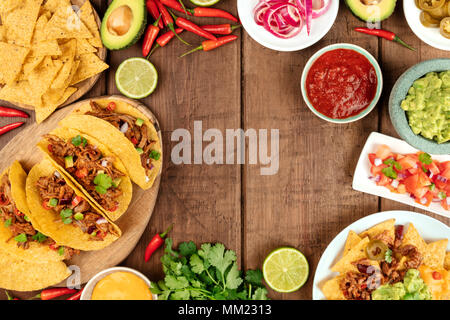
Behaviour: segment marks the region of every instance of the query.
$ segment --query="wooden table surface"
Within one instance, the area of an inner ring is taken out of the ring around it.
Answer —
[[[342,2],[336,22],[328,34],[314,46],[298,52],[288,53],[275,52],[259,45],[242,30],[235,32],[240,36],[239,41],[215,51],[207,53],[200,52],[184,58],[177,57],[187,49],[180,42],[174,41],[154,54],[151,60],[158,70],[160,78],[158,87],[154,94],[143,101],[159,119],[163,134],[165,157],[161,188],[154,212],[146,231],[134,251],[122,264],[140,270],[152,280],[159,280],[163,275],[160,261],[162,249],[146,264],[143,258],[145,247],[154,234],[175,223],[171,236],[177,242],[193,240],[198,244],[205,242],[222,242],[229,248],[237,251],[241,268],[260,268],[265,257],[271,250],[281,246],[293,246],[302,251],[310,262],[310,279],[300,291],[289,294],[279,294],[269,291],[272,299],[311,299],[314,272],[321,255],[331,240],[346,226],[369,214],[393,209],[420,211],[408,206],[351,190],[351,184],[356,163],[367,137],[373,130],[397,137],[388,115],[388,99],[390,91],[397,78],[407,69],[418,62],[433,58],[448,57],[448,52],[437,50],[420,41],[407,26],[400,0],[394,15],[382,24],[383,28],[394,31],[404,40],[419,49],[415,53],[391,42],[353,32],[353,28],[364,24],[355,18]],[[326,122],[313,115],[303,101],[300,90],[300,78],[305,63],[314,52],[327,45],[342,42],[354,43],[366,49],[378,59],[384,75],[384,93],[376,108],[364,119],[354,123],[339,125]],[[195,120],[202,120],[203,129],[216,128],[225,133],[225,129],[280,129],[280,165],[278,175],[262,176],[258,165],[176,165],[170,161],[170,152],[177,142],[170,142],[173,130],[183,127],[192,133]],[[119,93],[115,86],[114,75],[119,64],[126,58],[140,56],[140,46],[136,45],[128,50],[109,52],[107,60],[111,67],[85,98]],[[217,6],[237,14],[236,0],[222,0]],[[0,137],[0,148],[23,130],[18,129]],[[93,3],[102,17],[107,6],[106,1],[94,0]],[[195,36],[184,34],[185,39],[194,44],[202,41]],[[450,219],[426,213],[448,225]],[[16,120],[0,118],[0,126]],[[17,294],[24,298],[30,294]],[[28,124],[34,121],[34,115]]]

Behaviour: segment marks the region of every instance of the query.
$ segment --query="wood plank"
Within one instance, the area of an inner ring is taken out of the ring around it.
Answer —
[[[389,115],[389,99],[390,91],[398,78],[408,69],[419,62],[436,58],[448,58],[448,52],[441,50],[435,49],[421,41],[410,29],[403,14],[402,3],[399,3],[395,15],[383,23],[383,27],[388,30],[395,32],[400,38],[417,49],[417,52],[411,51],[393,42],[385,41],[381,41],[381,55],[383,63],[383,69],[385,77],[385,88],[382,105],[383,105],[381,121],[380,132],[396,137],[399,137],[392,124]],[[381,211],[394,210],[406,210],[424,213],[449,225],[450,219],[409,206],[385,199],[381,199]]]
[[[378,211],[378,201],[376,197],[356,192],[351,189],[352,177],[362,147],[370,132],[377,130],[378,114],[377,109],[360,122],[342,125],[331,124],[316,117],[307,107],[302,98],[300,90],[300,82],[302,71],[306,62],[312,54],[321,48],[332,43],[349,42],[362,46],[377,57],[378,53],[378,39],[349,31],[361,23],[351,15],[346,7],[342,5],[335,25],[325,38],[311,48],[294,53],[279,53],[263,48],[247,35],[244,36],[243,59],[244,86],[243,90],[244,124],[245,128],[280,128],[280,172],[274,176],[260,176],[259,166],[246,166],[244,173],[244,200],[245,204],[244,253],[247,268],[259,268],[271,250],[281,246],[293,246],[302,251],[310,262],[310,277],[303,289],[291,294],[277,294],[271,291],[271,299],[311,299],[314,271],[322,252],[337,233],[354,221],[364,216]]]

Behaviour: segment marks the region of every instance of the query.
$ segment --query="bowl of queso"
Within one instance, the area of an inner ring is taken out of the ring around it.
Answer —
[[[344,44],[334,44],[323,48],[314,54],[307,63],[302,74],[301,85],[302,93],[305,103],[314,114],[324,120],[334,123],[349,123],[363,118],[373,110],[381,96],[383,81],[381,70],[375,58],[368,52],[358,45]]]
[[[417,149],[432,154],[450,154],[450,59],[441,58],[429,60],[419,63],[409,69],[403,74],[399,78],[392,89],[389,101],[389,110],[391,121],[395,129],[401,138]]]
[[[103,271],[94,276],[86,285],[81,296],[80,300],[157,300],[157,296],[151,293],[150,288],[150,280],[143,274],[133,269],[124,267],[114,267]]]

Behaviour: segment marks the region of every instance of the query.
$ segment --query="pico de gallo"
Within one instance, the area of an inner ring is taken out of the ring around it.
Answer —
[[[407,194],[418,203],[428,207],[433,202],[439,202],[445,210],[449,210],[450,206],[450,161],[442,162],[435,160],[428,154],[423,152],[419,152],[415,154],[397,154],[391,151],[389,147],[385,145],[380,145],[375,153],[370,153],[368,157],[371,164],[371,179],[379,186],[383,186],[387,188],[392,192],[402,194]]]

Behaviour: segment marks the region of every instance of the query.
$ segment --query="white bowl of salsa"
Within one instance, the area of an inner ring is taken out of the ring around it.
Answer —
[[[331,45],[323,48],[314,54],[307,63],[303,71],[301,82],[302,95],[306,104],[314,114],[324,120],[334,123],[349,123],[362,119],[374,109],[380,98],[383,86],[383,79],[381,69],[377,61],[371,54],[361,47],[351,44],[342,43]]]

